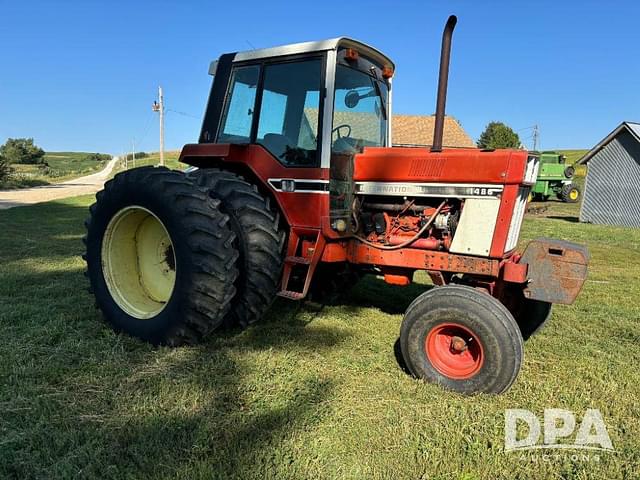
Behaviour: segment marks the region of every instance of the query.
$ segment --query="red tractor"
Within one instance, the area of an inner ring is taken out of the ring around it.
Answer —
[[[400,349],[409,370],[416,376],[462,393],[506,391],[518,374],[523,354],[523,342],[549,318],[552,303],[572,304],[587,275],[588,254],[585,247],[563,241],[541,239],[531,242],[522,254],[515,251],[530,189],[536,180],[539,159],[521,150],[487,150],[442,148],[442,140],[451,37],[457,19],[450,17],[443,38],[433,147],[391,147],[391,88],[395,64],[378,50],[347,37],[222,55],[209,69],[214,78],[198,143],[184,146],[179,160],[192,166],[185,172],[149,167],[124,171],[106,184],[91,207],[86,240],[88,276],[99,307],[114,328],[155,344],[178,345],[195,343],[223,324],[245,327],[261,319],[277,295],[295,301],[337,285],[344,291],[360,274],[375,273],[392,285],[409,285],[416,270],[425,270],[436,286],[417,297],[407,310],[400,331]]]

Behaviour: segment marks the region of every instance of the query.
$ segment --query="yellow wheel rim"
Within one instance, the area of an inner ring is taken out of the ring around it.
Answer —
[[[531,203],[533,199],[533,193],[530,192],[528,196],[528,203]]]
[[[165,227],[158,217],[144,207],[136,206],[129,206],[116,213],[107,226],[102,243],[102,264],[103,274],[109,291],[113,299],[120,308],[134,318],[147,319],[154,317],[163,310],[170,298],[175,285],[176,267],[176,260],[172,241]]]
[[[578,191],[574,189],[572,190],[571,190],[569,194],[569,198],[572,200],[576,200],[578,197]]]

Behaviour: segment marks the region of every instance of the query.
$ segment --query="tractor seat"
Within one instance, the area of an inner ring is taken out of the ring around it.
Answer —
[[[267,133],[262,140],[257,141],[262,145],[278,159],[283,160],[288,149],[295,148],[297,145],[284,135],[280,134],[272,133]]]
[[[257,141],[262,145],[283,164],[294,166],[310,166],[316,163],[316,149],[307,149],[296,144],[296,142],[292,142],[289,138],[282,134],[267,133],[262,140]]]

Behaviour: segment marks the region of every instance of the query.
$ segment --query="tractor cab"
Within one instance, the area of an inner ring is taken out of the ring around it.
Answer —
[[[395,65],[385,55],[369,46],[346,37],[316,42],[310,42],[223,55],[209,67],[214,80],[200,136],[199,143],[261,145],[284,167],[314,168],[330,168],[332,154],[353,154],[361,151],[366,146],[380,147],[390,145],[390,129],[391,79]]]

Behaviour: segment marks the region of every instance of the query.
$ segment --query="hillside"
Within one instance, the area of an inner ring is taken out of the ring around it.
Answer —
[[[105,167],[108,158],[97,160],[91,157],[95,154],[88,152],[46,152],[44,159],[44,164],[38,165],[12,164],[11,166],[14,171],[12,178],[3,184],[0,184],[0,188],[5,189],[9,189],[24,188],[52,184],[97,172]]]
[[[590,150],[586,149],[576,149],[572,150],[554,150],[566,156],[567,158],[567,164],[573,164],[586,154]]]

